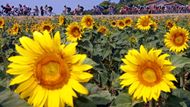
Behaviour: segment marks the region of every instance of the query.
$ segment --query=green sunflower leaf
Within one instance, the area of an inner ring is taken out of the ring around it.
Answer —
[[[19,98],[20,97],[9,89],[5,89],[5,90],[0,92],[0,107],[33,107],[29,105],[28,105],[26,101]]]
[[[183,68],[185,66],[183,65],[190,64],[190,58],[180,56],[176,55],[172,55],[171,58],[172,63],[175,67],[179,68]]]
[[[113,103],[112,102],[113,107],[133,107],[132,102],[131,96],[129,94],[125,93],[120,93],[116,98]]]

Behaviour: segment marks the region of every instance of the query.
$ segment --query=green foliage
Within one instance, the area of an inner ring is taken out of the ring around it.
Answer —
[[[177,0],[175,1],[185,5],[189,3],[190,3],[189,0]]]
[[[114,102],[112,103],[112,107],[132,107],[132,100],[130,96],[131,95],[129,95],[126,93],[120,93],[116,98]]]
[[[2,91],[0,91],[0,106],[3,107],[32,107],[26,103],[27,102],[22,99],[20,99],[18,95],[17,95],[9,89],[5,89]]]
[[[101,6],[105,8],[103,9],[108,9],[109,5],[111,4],[110,0],[106,0],[99,4]]]
[[[180,56],[176,55],[174,55],[171,57],[171,61],[172,61],[174,66],[178,68],[183,68],[186,64],[190,64],[190,58]]]
[[[120,0],[119,4],[124,4],[128,5],[132,4],[137,5],[144,5],[149,1],[147,0]]]

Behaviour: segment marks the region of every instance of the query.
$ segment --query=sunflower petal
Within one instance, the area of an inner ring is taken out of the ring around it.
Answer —
[[[78,43],[72,43],[68,45],[63,49],[64,54],[68,56],[70,56],[76,54],[76,47]]]
[[[22,74],[18,76],[11,80],[10,85],[12,85],[20,83],[24,81],[25,81],[30,78],[33,74],[32,72],[27,72],[29,73]]]
[[[75,91],[76,91],[82,94],[88,94],[88,90],[84,87],[77,81],[73,79],[71,79],[70,78],[69,83]]]

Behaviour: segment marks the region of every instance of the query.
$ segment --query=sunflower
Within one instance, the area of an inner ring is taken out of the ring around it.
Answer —
[[[92,16],[90,15],[86,15],[84,16],[83,16],[81,20],[81,24],[83,28],[84,30],[84,28],[88,28],[92,29],[94,24],[94,20]]]
[[[151,26],[152,26],[154,31],[156,31],[158,28],[158,24],[156,22],[152,22]]]
[[[111,25],[112,27],[116,27],[116,21],[114,19],[112,22],[111,20]]]
[[[104,19],[101,20],[102,23],[107,23],[108,20],[104,18]]]
[[[71,41],[74,42],[72,41],[77,41],[77,39],[79,39],[79,41],[82,36],[82,30],[78,23],[76,22],[74,22],[70,24],[66,29],[67,40]]]
[[[172,81],[176,81],[176,80],[175,76],[170,72],[176,67],[172,66],[172,63],[167,59],[165,58],[169,56],[168,54],[162,54],[161,56],[162,50],[158,50],[152,49],[148,52],[141,44],[140,48],[140,52],[134,49],[128,51],[128,53],[122,60],[125,64],[120,66],[120,67],[125,73],[119,77],[123,80],[119,83],[123,86],[121,87],[130,86],[128,90],[129,94],[134,96],[133,97],[133,98],[138,100],[142,98],[146,102],[151,100],[152,99],[158,100],[161,91],[168,92],[170,92],[170,88],[175,89],[176,88],[172,82]]]
[[[122,20],[117,20],[117,23],[116,24],[119,29],[124,29],[125,27],[125,22]]]
[[[40,31],[42,32],[46,30],[49,32],[53,32],[52,31],[54,28],[53,24],[50,22],[42,22],[40,25]]]
[[[25,32],[29,32],[29,27],[27,25],[25,28]]]
[[[106,35],[107,34],[109,30],[104,26],[100,26],[97,31],[98,32],[104,35]]]
[[[133,22],[133,21],[130,17],[126,17],[124,20],[125,24],[125,26],[131,27],[131,26]]]
[[[13,35],[17,35],[20,29],[20,25],[17,23],[16,23],[12,26],[13,27],[8,30],[9,35],[10,34]]]
[[[137,43],[138,40],[137,39],[135,36],[131,36],[129,39],[130,42],[133,43]]]
[[[186,29],[179,27],[175,26],[171,28],[169,32],[166,33],[164,41],[166,46],[166,47],[171,48],[169,49],[174,52],[178,52],[185,51],[183,50],[188,48],[188,44],[187,44],[189,37],[188,38],[189,34],[189,33]]]
[[[39,26],[41,25],[37,24],[32,24],[34,25],[31,25],[30,31],[32,32],[36,31],[40,31]]]
[[[150,16],[142,16],[138,19],[137,24],[137,28],[141,30],[149,30],[151,27],[151,25],[153,21],[152,21]]]
[[[0,28],[2,29],[4,26],[5,22],[3,18],[1,16],[0,19]]]
[[[166,23],[166,27],[170,29],[171,28],[174,26],[175,26],[175,22],[174,22],[171,20],[167,20]]]
[[[7,73],[17,76],[11,80],[10,85],[19,85],[14,91],[19,94],[21,98],[26,99],[28,103],[36,107],[64,107],[66,104],[73,107],[73,97],[77,97],[76,92],[83,94],[88,94],[88,90],[79,83],[82,82],[87,82],[93,77],[89,72],[84,72],[92,68],[92,66],[87,64],[83,63],[86,58],[86,54],[76,54],[76,47],[77,43],[65,44],[61,44],[60,32],[56,32],[55,36],[51,37],[48,31],[44,31],[43,34],[37,31],[33,33],[33,39],[24,36],[19,39],[22,46],[16,45],[16,50],[21,55],[9,57],[11,58],[7,59],[12,62],[8,67]]]
[[[178,22],[180,19],[177,15],[174,19],[175,22]]]
[[[58,21],[59,19],[59,24],[60,26],[64,24],[65,20],[64,16],[59,16]]]

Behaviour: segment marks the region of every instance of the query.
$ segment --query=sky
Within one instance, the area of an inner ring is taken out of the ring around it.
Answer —
[[[19,4],[24,4],[32,8],[34,8],[35,5],[40,6],[49,5],[53,7],[53,12],[57,14],[60,14],[63,10],[64,5],[68,6],[72,8],[72,10],[77,7],[78,4],[83,6],[85,10],[86,9],[92,9],[94,5],[97,5],[103,1],[105,0],[0,0],[0,5],[4,5],[8,3],[11,5],[17,6],[17,8]],[[111,2],[115,2],[117,3],[120,1],[118,0],[111,0]]]

